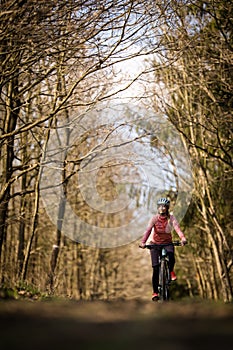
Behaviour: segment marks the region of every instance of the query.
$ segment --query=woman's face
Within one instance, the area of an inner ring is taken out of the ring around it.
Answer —
[[[167,212],[167,206],[165,205],[159,205],[158,208],[158,213],[161,214],[166,214]]]

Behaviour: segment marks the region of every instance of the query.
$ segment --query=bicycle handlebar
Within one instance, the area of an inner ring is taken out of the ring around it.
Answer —
[[[182,245],[181,241],[174,241],[170,243],[158,244],[151,244],[145,245],[145,248],[150,249],[161,248],[169,245],[178,246],[182,246]],[[188,242],[184,243],[187,244],[187,243]]]

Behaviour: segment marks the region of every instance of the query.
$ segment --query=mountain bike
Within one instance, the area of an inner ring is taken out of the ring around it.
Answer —
[[[182,245],[180,241],[175,241],[168,244],[149,244],[145,246],[148,249],[156,249],[160,251],[159,258],[159,284],[158,289],[159,299],[161,302],[165,301],[169,301],[170,297],[169,290],[171,282],[171,280],[169,268],[169,259],[168,254],[166,248],[169,245],[177,246],[181,246]]]

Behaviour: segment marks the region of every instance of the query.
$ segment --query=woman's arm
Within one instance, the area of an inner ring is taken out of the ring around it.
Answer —
[[[142,246],[144,246],[148,238],[151,233],[152,229],[154,226],[156,221],[157,215],[153,216],[155,217],[151,217],[153,218],[150,220],[146,230],[143,234],[143,236],[141,242]]]
[[[180,227],[178,222],[174,216],[172,214],[171,217],[170,216],[172,224],[176,232],[181,240],[181,241],[184,245],[187,241],[185,236]]]

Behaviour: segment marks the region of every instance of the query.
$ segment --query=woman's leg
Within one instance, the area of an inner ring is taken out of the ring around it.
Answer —
[[[169,271],[172,272],[174,268],[175,262],[174,247],[175,246],[170,245],[169,244],[166,248],[168,254],[169,260]]]
[[[175,263],[175,259],[174,252],[168,252],[169,262],[169,270],[171,273],[174,269]]]
[[[153,266],[152,282],[153,291],[154,293],[158,293],[159,276],[159,265],[155,265],[157,266]]]
[[[159,275],[159,251],[157,249],[153,249],[150,251],[151,255],[151,259],[153,271],[152,278],[152,285],[153,291],[154,293],[158,293]]]

